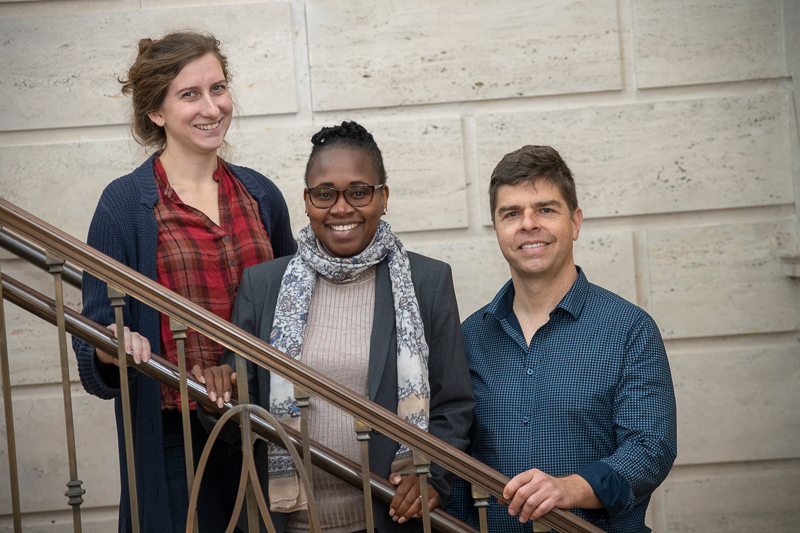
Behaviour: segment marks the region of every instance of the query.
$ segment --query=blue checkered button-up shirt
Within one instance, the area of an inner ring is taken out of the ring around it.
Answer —
[[[514,287],[510,280],[489,304],[463,322],[463,335],[477,403],[471,437],[471,455],[509,477],[535,467],[555,477],[578,473],[587,480],[606,509],[572,511],[610,533],[637,533],[650,531],[643,522],[652,491],[666,478],[676,456],[676,410],[671,375],[663,343],[655,322],[646,312],[616,295],[588,282],[579,267],[577,281],[528,344],[513,311]],[[490,532],[531,532],[530,523],[523,525],[492,498],[488,512]],[[478,517],[465,483],[459,479],[448,511],[476,526]]]

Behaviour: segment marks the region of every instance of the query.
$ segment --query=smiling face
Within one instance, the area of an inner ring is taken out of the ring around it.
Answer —
[[[222,144],[232,118],[233,103],[223,71],[218,59],[214,55],[209,54],[187,64],[172,81],[160,109],[149,114],[151,121],[164,128],[167,140],[165,151],[173,155],[207,154],[214,153]]]
[[[382,214],[386,208],[389,194],[387,186],[375,191],[372,201],[364,207],[354,207],[347,203],[343,195],[339,194],[336,203],[328,209],[316,208],[310,201],[307,190],[304,194],[305,203],[312,228],[316,236],[331,255],[338,257],[351,257],[357,255],[369,245],[375,233]],[[354,185],[379,185],[379,175],[369,155],[363,150],[341,147],[330,147],[317,155],[307,173],[307,184],[309,188],[320,186],[328,186],[338,190],[343,190]]]
[[[545,180],[537,180],[535,187],[528,183],[517,185],[503,185],[498,189],[495,213],[495,229],[501,251],[508,262],[515,280],[555,280],[565,276],[574,276],[573,243],[578,237],[582,220],[582,211],[577,207],[571,217],[565,200],[559,188]]]

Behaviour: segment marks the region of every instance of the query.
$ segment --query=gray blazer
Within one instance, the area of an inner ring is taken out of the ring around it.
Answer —
[[[430,433],[460,450],[465,450],[475,402],[464,350],[459,317],[450,267],[445,263],[409,252],[412,278],[419,304],[429,349]],[[370,400],[393,412],[397,411],[396,333],[394,308],[387,262],[383,261],[377,266],[374,321],[370,344],[368,384]],[[232,323],[264,340],[269,340],[281,280],[291,257],[283,257],[245,269],[231,318]],[[386,436],[373,432],[369,447],[371,471],[387,479],[398,444]],[[270,372],[248,361],[248,377],[251,402],[269,408]],[[373,504],[375,525],[380,533],[421,531],[421,525],[414,521],[399,525],[389,517],[387,504],[375,500]],[[455,476],[433,463],[430,482],[440,496],[440,508],[446,507]],[[267,493],[266,446],[260,440],[255,452],[262,487]],[[288,515],[273,512],[273,519],[278,532],[282,532]],[[235,367],[233,354],[226,350],[221,362]]]

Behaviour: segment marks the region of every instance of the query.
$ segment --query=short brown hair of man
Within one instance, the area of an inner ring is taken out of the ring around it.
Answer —
[[[132,94],[132,106],[131,129],[133,136],[140,145],[162,151],[166,145],[166,133],[163,127],[156,125],[147,115],[161,108],[171,83],[186,65],[209,54],[217,58],[221,66],[226,82],[230,82],[227,59],[220,51],[220,43],[213,35],[187,31],[170,33],[157,40],[146,38],[140,40],[138,44],[138,56],[129,69],[127,79],[117,79],[123,85],[122,90],[124,95]]]
[[[571,217],[578,205],[576,190],[572,173],[558,152],[550,146],[526,145],[516,151],[506,154],[496,166],[491,177],[489,189],[491,216],[492,222],[494,222],[497,194],[500,187],[506,185],[514,186],[521,184],[527,184],[534,186],[540,179],[549,182],[557,187],[561,192],[566,202]]]

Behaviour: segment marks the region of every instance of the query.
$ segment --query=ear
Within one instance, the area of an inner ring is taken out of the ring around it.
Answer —
[[[572,230],[573,236],[573,241],[577,240],[580,230],[583,217],[582,211],[578,206],[573,213],[572,219],[573,231]]]
[[[389,192],[389,189],[388,185],[383,185],[385,186],[381,188],[383,203],[383,209],[384,213],[387,209],[388,205]]]
[[[148,116],[151,120],[155,124],[160,127],[164,127],[165,121],[163,115],[160,110],[148,113]]]

